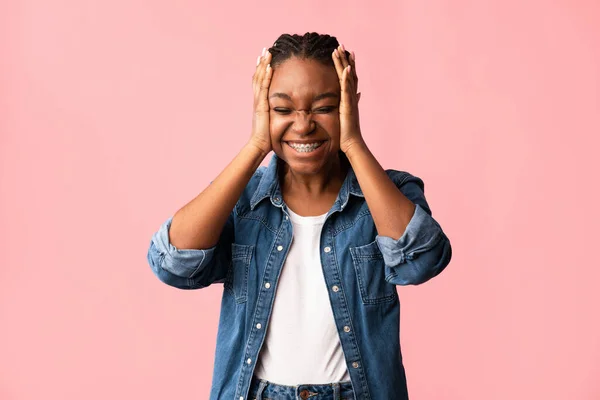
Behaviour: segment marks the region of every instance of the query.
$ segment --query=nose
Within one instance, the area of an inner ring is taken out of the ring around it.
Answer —
[[[312,119],[312,115],[310,112],[302,111],[297,111],[294,119],[293,128],[293,132],[300,134],[304,134],[312,132],[315,128],[315,124]]]

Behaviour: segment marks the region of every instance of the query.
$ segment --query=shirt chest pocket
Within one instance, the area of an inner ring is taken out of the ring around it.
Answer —
[[[381,252],[375,240],[367,245],[354,247],[349,248],[351,254],[354,267],[363,304],[375,304],[394,301],[397,297],[396,286],[385,280],[385,263]]]
[[[254,248],[254,245],[244,245],[233,243],[231,245],[231,262],[228,269],[226,278],[224,282],[224,287],[234,296],[237,303],[243,303],[247,300],[248,284],[248,273]]]

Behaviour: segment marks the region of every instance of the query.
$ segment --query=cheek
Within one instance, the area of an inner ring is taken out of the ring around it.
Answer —
[[[315,119],[318,123],[321,126],[325,129],[330,137],[334,139],[339,138],[340,130],[340,122],[338,114],[333,114],[329,115],[322,115]]]
[[[276,115],[270,114],[270,133],[272,138],[280,138],[286,128],[291,123],[284,118],[279,115],[275,114]]]

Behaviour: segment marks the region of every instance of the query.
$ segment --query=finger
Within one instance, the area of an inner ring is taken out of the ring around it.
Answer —
[[[269,63],[265,68],[265,72],[260,85],[260,90],[258,98],[257,111],[268,111],[269,109],[268,98],[268,94],[272,76],[273,70]]]
[[[356,70],[356,58],[355,53],[353,50],[351,53],[350,60],[350,64],[352,67],[352,73],[354,80],[354,82],[357,89],[358,87],[358,78]]]
[[[353,71],[354,67],[349,52],[345,50],[343,43],[338,48],[338,54],[340,54],[340,59],[344,68],[345,68],[349,65],[352,65],[352,70],[351,71],[348,78],[350,82],[350,86],[354,89],[354,93],[356,93],[357,84],[355,71]]]
[[[339,53],[337,49],[335,49],[332,55],[333,60],[340,84],[341,86],[343,70],[344,68],[340,59]]]
[[[350,81],[349,77],[351,72],[349,71],[352,67],[344,68],[342,75],[341,103],[345,105],[348,109],[340,110],[344,112],[349,113],[351,109],[352,99],[352,94],[353,96],[352,90],[350,86]]]
[[[348,70],[347,74],[347,78],[348,84],[347,83],[348,90],[351,96],[356,96],[357,92],[356,84],[355,83],[352,70],[353,70],[352,66],[349,64],[347,68]]]
[[[337,49],[340,56],[340,61],[341,59],[343,68],[346,68],[348,65],[348,61],[345,48],[344,48],[343,44],[340,44]]]
[[[346,84],[346,89],[351,95],[355,95],[357,92],[356,87],[353,76],[352,68],[351,64],[347,64],[345,68],[344,67],[344,71],[346,74],[346,81],[345,86]]]
[[[256,69],[256,78],[259,83],[262,78],[261,74],[265,73],[264,72],[264,69],[266,65],[264,64],[265,54],[266,48],[263,48],[258,60],[259,60]]]
[[[266,71],[266,67],[270,61],[271,57],[271,53],[263,47],[263,54],[260,59],[259,65],[257,67],[254,83],[254,88],[256,94],[259,91]]]
[[[256,62],[256,68],[252,77],[252,81],[253,91],[255,88],[256,84],[256,80],[258,72],[258,68],[261,60],[261,56],[258,56]]]
[[[259,78],[260,70],[260,64],[262,60],[262,53],[264,53],[264,47],[263,50],[261,54],[257,57],[256,68],[254,73],[252,77],[252,81],[253,89],[256,95],[257,83]]]

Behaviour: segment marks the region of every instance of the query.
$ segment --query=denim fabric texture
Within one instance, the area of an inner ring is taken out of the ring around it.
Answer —
[[[336,199],[328,213],[322,229],[320,250],[322,269],[329,293],[330,304],[335,320],[356,400],[398,400],[409,399],[400,343],[400,305],[396,285],[419,285],[436,276],[449,264],[452,254],[450,241],[434,218],[424,195],[424,181],[408,172],[387,169],[386,173],[404,195],[416,205],[414,214],[402,236],[397,239],[379,235],[354,172],[350,167]],[[231,213],[215,246],[207,249],[177,249],[170,243],[168,233],[173,217],[168,218],[151,238],[147,258],[152,271],[162,282],[180,289],[200,289],[215,283],[223,284],[223,289],[210,400],[251,400],[249,393],[255,366],[267,331],[280,273],[293,238],[293,228],[280,188],[278,176],[279,159],[274,152],[268,166],[260,166],[254,173]]]
[[[281,385],[260,379],[254,376],[251,382],[249,400],[303,400],[307,399],[312,400],[355,400],[351,382],[350,381],[340,382],[335,382],[328,384],[305,384],[293,386]]]

